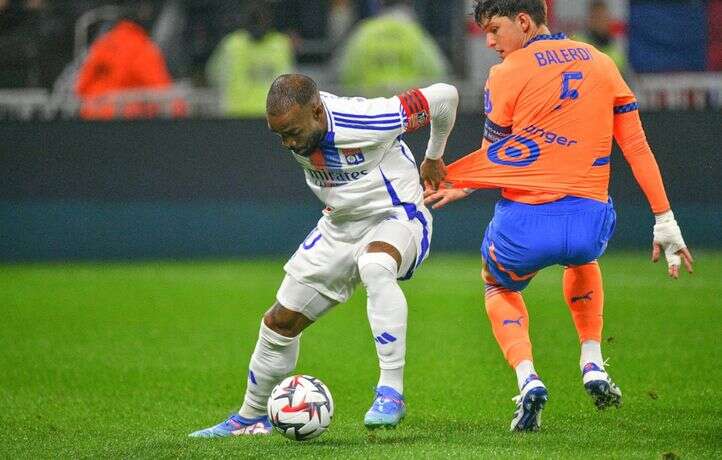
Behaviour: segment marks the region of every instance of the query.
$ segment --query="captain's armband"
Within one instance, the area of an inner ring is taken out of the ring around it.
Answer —
[[[428,125],[431,121],[429,105],[427,99],[417,87],[398,95],[406,117],[404,121],[406,128],[406,132],[413,132]]]

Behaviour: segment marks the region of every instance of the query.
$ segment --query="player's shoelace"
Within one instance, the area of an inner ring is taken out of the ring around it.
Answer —
[[[392,414],[398,412],[403,404],[403,400],[397,398],[392,396],[389,396],[377,391],[375,400],[372,407],[374,411],[387,414]]]
[[[525,393],[523,391],[518,395],[514,396],[512,399],[516,406],[511,426],[511,431],[536,431],[541,424],[541,413],[546,403],[548,396],[545,387],[543,385],[532,388]],[[535,380],[542,381],[535,375],[529,377],[525,383],[524,387]],[[530,401],[524,401],[528,397]]]
[[[222,437],[231,436],[239,434],[270,434],[272,428],[268,419],[264,416],[253,419],[246,419],[237,414],[230,414],[226,420],[216,425],[190,434],[191,437]]]
[[[609,365],[609,358],[602,363],[601,369],[595,363],[588,363],[585,367],[582,373],[583,376],[592,371],[600,372],[604,374],[604,379],[590,381],[584,384],[587,392],[592,398],[596,406],[600,411],[612,406],[620,407],[622,395],[621,390],[618,385],[615,384],[606,370]],[[589,365],[589,369],[586,368]]]

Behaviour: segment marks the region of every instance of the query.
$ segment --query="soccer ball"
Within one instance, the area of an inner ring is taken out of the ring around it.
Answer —
[[[330,391],[322,381],[309,375],[295,375],[285,379],[273,389],[267,403],[268,416],[275,428],[287,438],[298,441],[311,439],[317,437],[327,429],[333,417],[334,405]]]
[[[331,393],[323,382],[316,378],[309,375],[294,375],[285,379],[274,388],[268,400],[268,415],[274,427],[286,437],[298,441],[315,438],[325,431],[331,423],[333,416],[333,400]]]
[[[334,405],[331,393],[323,382],[317,378],[307,375],[295,375],[285,379],[276,386],[272,391],[267,404],[268,416],[275,428],[287,438],[298,441],[312,439],[323,433],[328,427],[333,417]]]

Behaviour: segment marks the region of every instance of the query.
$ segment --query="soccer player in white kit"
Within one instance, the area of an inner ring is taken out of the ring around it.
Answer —
[[[347,301],[359,282],[363,282],[368,294],[367,312],[379,360],[380,374],[374,400],[363,421],[368,428],[396,426],[404,416],[406,409],[403,393],[407,315],[407,302],[397,280],[408,279],[428,255],[432,231],[432,218],[423,203],[423,193],[415,160],[401,137],[431,123],[431,132],[425,157],[432,160],[440,159],[455,121],[458,95],[455,87],[445,84],[436,84],[420,89],[412,89],[394,97],[369,99],[340,97],[319,91],[313,80],[301,74],[279,76],[271,86],[267,99],[268,125],[303,168],[308,186],[324,204],[323,215],[285,266],[286,275],[276,295],[276,301],[263,317],[256,347],[250,361],[245,397],[241,409],[222,423],[190,434],[194,437],[220,437],[271,433],[271,425],[266,414],[266,403],[273,387],[294,370],[298,358],[300,332],[336,305]]]

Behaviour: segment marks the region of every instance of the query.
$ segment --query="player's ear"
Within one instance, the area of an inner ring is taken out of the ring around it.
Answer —
[[[532,21],[531,17],[528,14],[524,13],[519,13],[516,19],[522,30],[522,32],[526,33],[531,29]]]
[[[312,108],[312,112],[315,120],[317,121],[321,120],[324,116],[323,106],[320,102],[314,102]]]

